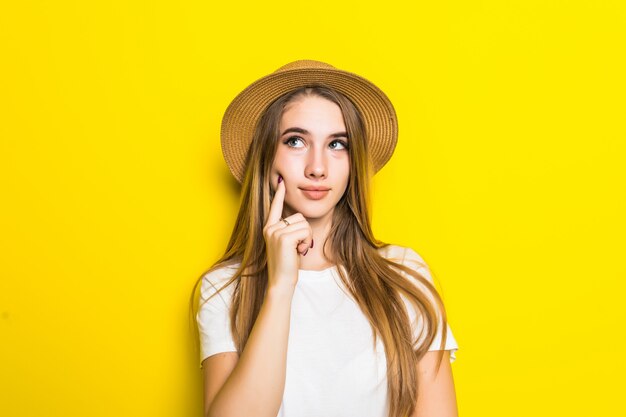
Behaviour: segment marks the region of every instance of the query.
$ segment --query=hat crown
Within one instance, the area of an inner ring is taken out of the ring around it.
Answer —
[[[280,67],[274,72],[280,72],[299,69],[336,69],[335,67],[327,63],[315,60],[296,60]]]

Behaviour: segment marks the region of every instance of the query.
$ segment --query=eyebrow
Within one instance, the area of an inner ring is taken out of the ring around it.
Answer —
[[[281,136],[283,136],[288,133],[292,132],[304,134],[309,134],[310,132],[305,129],[297,127],[291,127],[282,132]],[[328,136],[333,138],[342,137],[348,138],[348,136],[346,132],[338,132],[330,135]]]

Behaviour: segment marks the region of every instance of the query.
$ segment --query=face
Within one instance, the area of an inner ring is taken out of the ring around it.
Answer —
[[[277,185],[278,173],[284,178],[286,189],[284,208],[284,217],[298,212],[308,219],[317,219],[332,215],[334,208],[346,190],[349,176],[349,159],[347,134],[340,107],[331,101],[317,96],[306,96],[287,105],[279,123],[279,135],[276,154],[272,166],[271,183],[274,191]],[[328,191],[310,191],[313,187]]]

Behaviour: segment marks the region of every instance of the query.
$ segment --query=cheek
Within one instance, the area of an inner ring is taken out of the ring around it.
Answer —
[[[271,166],[270,173],[271,178],[270,181],[273,185],[273,186],[277,186],[277,182],[278,176],[280,173],[284,178],[285,176],[285,171],[280,159],[278,158],[279,157],[275,158]]]
[[[289,184],[289,180],[294,180],[299,177],[298,173],[303,171],[304,168],[301,165],[300,161],[296,158],[291,157],[291,158],[286,155],[281,155],[278,152],[272,164],[272,173],[276,175],[281,174],[287,181]]]
[[[345,187],[347,188],[348,182],[349,184],[350,169],[350,165],[351,164],[347,163],[343,166],[342,175]]]
[[[272,171],[281,173],[285,171],[289,164],[289,162],[286,156],[282,154],[281,150],[280,149],[276,152],[272,165]]]

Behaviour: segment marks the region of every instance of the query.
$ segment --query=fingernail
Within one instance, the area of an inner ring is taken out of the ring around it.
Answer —
[[[279,175],[278,179],[278,183],[282,182],[283,179],[281,175]]]
[[[312,238],[312,242],[310,248],[313,248],[314,246],[314,241]]]

